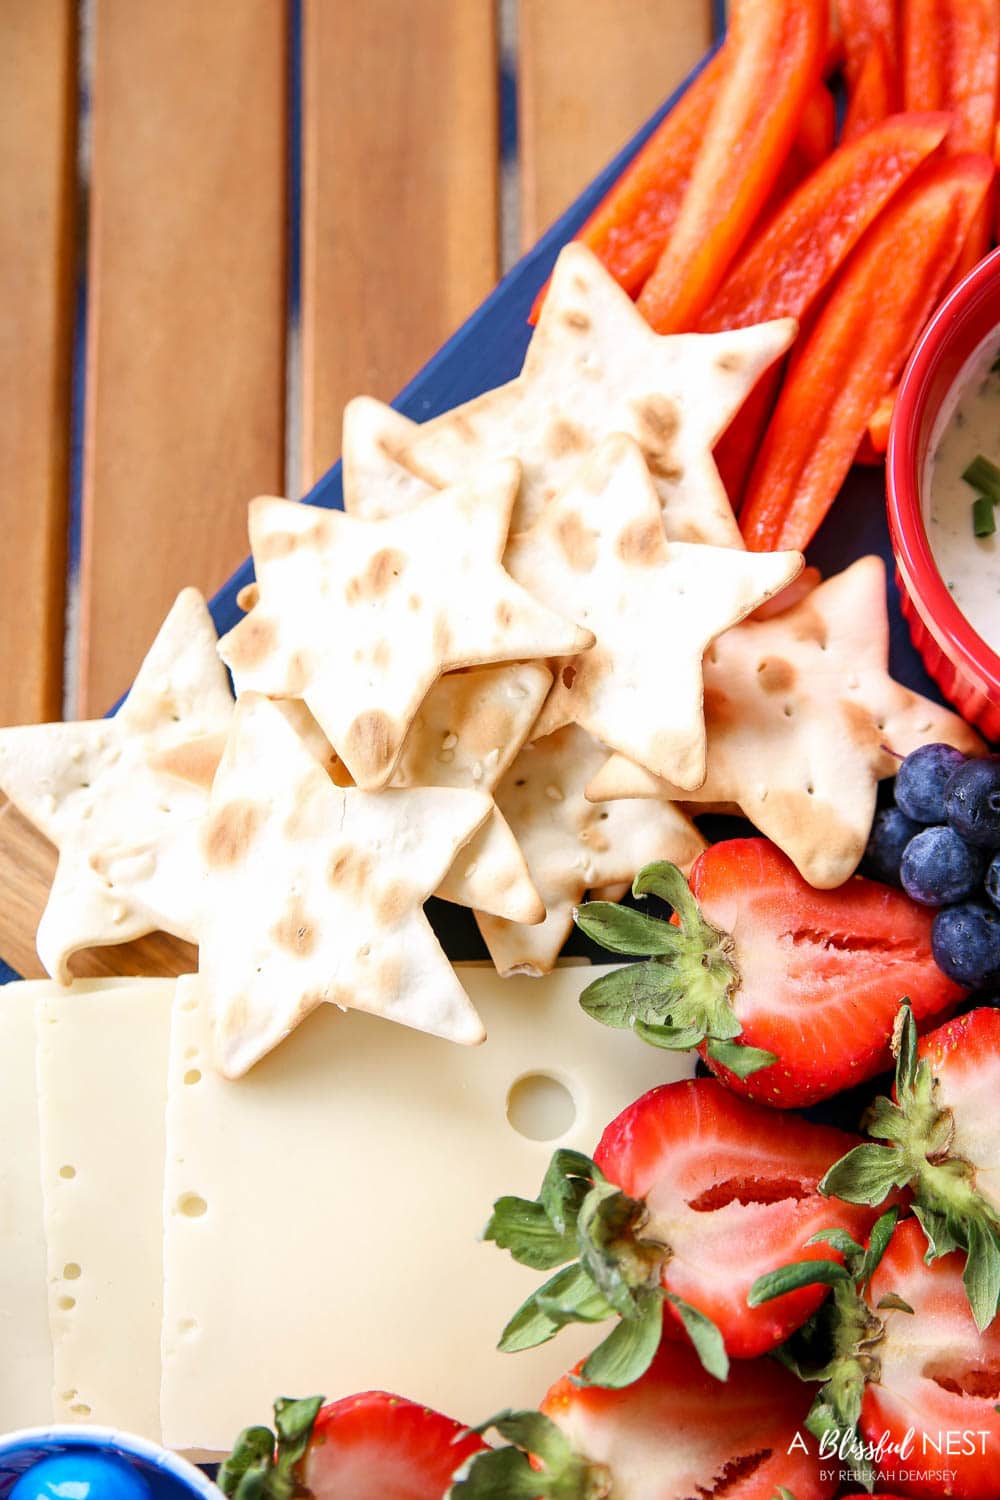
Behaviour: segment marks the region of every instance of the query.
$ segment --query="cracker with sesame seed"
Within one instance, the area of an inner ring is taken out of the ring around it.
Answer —
[[[679,796],[696,804],[734,804],[791,859],[805,879],[818,888],[835,888],[851,877],[864,852],[875,810],[878,780],[894,774],[901,758],[920,745],[943,741],[971,754],[983,751],[982,740],[958,715],[895,683],[888,671],[889,634],[884,564],[870,555],[808,592],[797,604],[770,619],[744,622],[716,641],[705,658],[705,714],[708,736],[708,776],[696,792],[682,791],[617,754],[603,766],[586,790],[590,799]]]
[[[0,728],[0,790],[59,850],[57,869],[36,938],[39,956],[49,975],[68,984],[71,955],[86,948],[119,944],[160,929],[195,942],[200,914],[198,830],[233,709],[229,683],[217,653],[216,633],[204,599],[194,588],[182,590],[165,620],[120,711],[108,720]]]
[[[731,332],[664,336],[655,333],[598,259],[583,244],[571,243],[562,250],[520,374],[513,380],[427,422],[417,425],[364,397],[350,403],[345,414],[345,505],[357,514],[370,514],[359,480],[371,463],[382,469],[387,462],[410,473],[391,494],[392,504],[405,504],[408,487],[456,482],[478,463],[513,455],[522,463],[523,478],[511,529],[513,534],[530,527],[596,444],[613,431],[630,434],[641,446],[663,508],[669,538],[742,549],[743,542],[711,451],[765,369],[786,351],[796,334],[795,320],[783,319]]]
[[[585,799],[584,787],[608,757],[605,749],[581,728],[570,725],[524,747],[495,791],[496,800],[526,858],[531,875],[547,911],[544,923],[526,927],[477,912],[477,923],[500,975],[550,973],[572,927],[573,911],[586,892],[612,883],[629,882],[644,864],[666,858],[686,871],[705,845],[695,825],[672,802],[620,802],[595,805]]]
[[[211,1005],[215,1065],[226,1077],[241,1077],[322,1003],[363,1010],[455,1042],[474,1045],[484,1039],[483,1026],[421,910],[459,852],[491,813],[492,801],[484,792],[451,788],[415,787],[369,793],[336,785],[278,707],[261,695],[247,692],[239,699],[200,837],[205,870],[199,964]]]
[[[374,521],[278,499],[262,498],[251,503],[249,529],[260,597],[248,615],[220,641],[219,650],[243,689],[304,701],[360,789],[375,790],[389,785],[411,723],[435,681],[445,672],[464,667],[573,654],[592,646],[593,635],[550,610],[515,582],[500,564],[521,470],[514,459],[489,465],[475,480],[430,495],[408,512]]]

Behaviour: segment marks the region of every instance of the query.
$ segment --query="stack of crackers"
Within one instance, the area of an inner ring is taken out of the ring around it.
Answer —
[[[801,554],[745,552],[711,449],[764,370],[787,349],[796,329],[788,320],[715,335],[656,336],[588,249],[574,244],[563,250],[521,374],[510,383],[421,426],[364,397],[344,414],[344,513],[264,497],[249,506],[256,583],[240,597],[246,617],[218,643],[203,599],[192,589],[181,593],[115,719],[0,730],[0,788],[59,849],[59,863],[37,942],[47,972],[67,983],[73,953],[161,928],[197,943],[211,1001],[215,1062],[225,1076],[240,1077],[321,1002],[362,1009],[464,1044],[482,1040],[484,1028],[421,910],[431,894],[472,908],[499,972],[542,974],[553,968],[585,892],[619,897],[640,866],[659,858],[687,868],[704,845],[690,811],[738,808],[779,845],[813,885],[832,887],[851,877],[868,839],[878,781],[918,744],[942,739],[968,750],[979,743],[962,720],[890,679],[883,565],[869,557],[823,584],[804,574]]]

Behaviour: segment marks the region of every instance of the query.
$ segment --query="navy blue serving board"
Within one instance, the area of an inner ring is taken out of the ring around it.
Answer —
[[[393,406],[411,418],[424,421],[503,383],[519,373],[531,335],[528,316],[537,294],[549,277],[560,248],[572,238],[644,142],[711,57],[710,51],[683,83],[542,238],[503,279],[494,291],[395,399]],[[866,553],[879,553],[887,562],[891,637],[890,665],[893,675],[903,684],[943,702],[911,643],[899,607],[885,513],[883,468],[854,468],[836,504],[807,554],[826,577]],[[434,900],[428,910],[439,937],[453,960],[487,956],[470,911]],[[243,618],[236,601],[239,590],[254,578],[249,559],[212,599],[210,608],[220,635]],[[305,503],[339,509],[344,505],[340,462],[323,476],[305,498]],[[719,837],[734,829],[734,820],[700,819],[707,837]],[[597,954],[575,933],[567,952]],[[0,983],[17,976],[0,959]]]

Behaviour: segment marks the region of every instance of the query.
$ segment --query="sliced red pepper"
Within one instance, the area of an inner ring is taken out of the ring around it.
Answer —
[[[720,331],[783,316],[805,318],[869,224],[911,173],[945,139],[951,116],[914,114],[893,116],[854,142],[842,146],[799,186],[731,272],[699,323],[700,331]],[[732,504],[737,508],[777,394],[781,370],[773,367],[762,378],[715,449],[716,460]]]
[[[635,296],[657,263],[685,193],[726,66],[724,48],[711,59],[646,142],[576,236],[592,250],[626,291]],[[546,283],[532,310],[530,321],[535,324],[547,289]]]
[[[891,113],[897,112],[902,106],[902,90],[899,66],[899,25],[896,0],[836,0],[845,51],[845,72],[849,98],[840,140],[851,140]]]
[[[751,477],[741,519],[744,538],[751,549],[804,548],[814,535],[830,507],[851,464],[875,406],[893,386],[954,265],[994,174],[990,158],[973,154],[930,161],[874,222],[844,267],[810,335],[798,345]]]
[[[902,59],[904,97],[907,109],[947,109],[956,116],[948,145],[953,152],[992,152],[997,115],[1000,62],[1000,6],[996,0],[908,0],[903,10]],[[987,202],[970,230],[969,242],[958,261],[957,271],[960,275],[985,253],[991,238],[992,206]]]
[[[879,402],[868,421],[867,431],[874,452],[880,456],[884,456],[887,450],[890,427],[896,399],[898,387],[894,387]]]
[[[641,292],[637,303],[651,325],[661,333],[692,329],[714,295],[771,192],[797,133],[805,104],[821,76],[827,38],[827,0],[739,0],[733,7],[726,49],[728,64],[677,219],[657,266]]]
[[[800,152],[810,167],[818,166],[830,153],[833,148],[836,130],[835,106],[833,96],[824,82],[820,80],[805,101],[793,149]]]

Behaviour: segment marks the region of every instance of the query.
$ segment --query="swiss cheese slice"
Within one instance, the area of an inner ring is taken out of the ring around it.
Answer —
[[[162,1278],[162,1205],[168,1039],[175,980],[90,982],[45,992],[38,1001],[36,1016],[41,1163],[54,1368],[54,1415],[57,1421],[108,1424],[152,1439],[159,1436],[159,1356]]]
[[[540,1278],[479,1237],[495,1198],[506,1192],[535,1197],[553,1149],[560,1144],[592,1152],[607,1122],[649,1087],[691,1073],[691,1060],[646,1047],[632,1035],[605,1030],[579,1010],[578,993],[601,969],[570,966],[542,979],[500,979],[489,969],[469,966],[461,977],[489,1032],[481,1048],[460,1048],[360,1013],[320,1007],[294,1035],[239,1082],[227,1082],[206,1063],[206,1000],[198,979],[179,980],[168,1083],[162,1415],[164,1441],[173,1447],[223,1452],[244,1426],[267,1419],[275,1396],[321,1393],[330,1399],[368,1388],[389,1389],[473,1423],[506,1406],[535,1405],[549,1385],[603,1336],[593,1327],[567,1329],[546,1346],[513,1356],[494,1349],[503,1325]]]
[[[39,996],[56,988],[50,981],[10,983],[0,988],[0,1432],[49,1423],[52,1416],[52,1356],[48,1322],[47,1273],[39,1153],[38,1112],[36,1086],[34,1005]]]

